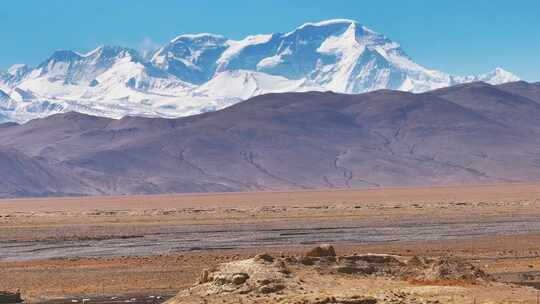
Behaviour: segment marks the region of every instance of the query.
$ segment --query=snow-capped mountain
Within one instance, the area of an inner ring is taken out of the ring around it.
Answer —
[[[260,94],[275,92],[316,90],[349,93],[359,93],[381,89],[421,92],[466,82],[482,81],[494,84],[517,81],[518,77],[500,68],[480,76],[455,76],[426,68],[412,61],[396,42],[351,20],[330,20],[317,23],[307,23],[288,33],[249,36],[241,40],[231,40],[219,35],[205,34],[181,35],[159,49],[148,60],[133,49],[114,46],[104,46],[86,54],[66,50],[53,53],[49,58],[34,68],[19,64],[0,74],[0,120],[24,121],[60,112],[73,111],[110,117],[120,117],[126,115],[142,115],[172,117],[189,115],[219,109]]]
[[[157,51],[152,58],[151,61],[155,66],[187,82],[199,85],[211,79],[214,75],[216,69],[217,61],[223,53],[229,47],[227,39],[221,36],[209,34],[199,34],[195,35],[183,35],[179,36]]]
[[[473,76],[458,77],[456,76],[453,77],[454,83],[459,84],[459,83],[478,82],[478,81],[485,82],[490,84],[495,85],[511,82],[515,82],[520,80],[520,78],[513,74],[499,67],[492,71],[484,74]]]

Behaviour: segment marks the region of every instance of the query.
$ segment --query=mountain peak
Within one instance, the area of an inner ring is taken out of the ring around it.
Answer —
[[[16,77],[20,76],[20,75],[25,73],[29,71],[30,69],[28,65],[24,64],[14,64],[9,68],[7,72],[12,75]]]
[[[103,45],[84,55],[84,57],[89,58],[93,57],[102,59],[107,58],[113,58],[124,57],[129,56],[133,58],[139,58],[139,55],[136,50],[120,46],[108,45]]]
[[[389,89],[414,92],[422,92],[466,82],[481,81],[493,84],[515,81],[520,78],[501,68],[479,76],[459,77],[423,67],[407,56],[398,43],[350,19],[331,19],[301,25],[289,33],[276,33],[253,35],[237,40],[232,40],[220,35],[205,33],[179,35],[146,58],[133,49],[119,46],[103,45],[86,54],[65,50],[55,52],[49,59],[33,69],[18,65],[6,73],[0,72],[0,87],[11,94],[14,99],[37,104],[38,111],[29,106],[20,108],[23,113],[17,121],[25,121],[29,117],[44,116],[43,104],[62,105],[62,111],[72,110],[112,117],[121,117],[125,115],[140,115],[178,117],[222,108],[251,97],[266,93],[313,90],[355,94],[382,89]]]
[[[82,57],[79,53],[69,50],[56,50],[52,54],[47,61],[68,62],[75,61],[81,58]]]
[[[197,33],[193,34],[182,34],[171,40],[171,44],[182,40],[210,40],[223,41],[227,40],[224,36],[216,34],[208,33]]]
[[[519,78],[516,75],[500,67],[496,67],[492,72],[493,74],[504,75],[511,77]]]
[[[358,22],[354,20],[348,19],[327,19],[329,20],[325,20],[317,22],[311,22],[305,23],[297,28],[298,29],[304,28],[310,26],[320,27],[332,25],[345,25],[347,26],[353,24],[358,24]]]
[[[337,28],[343,30],[349,28],[353,26],[357,32],[365,34],[377,35],[381,36],[383,35],[361,24],[357,21],[349,19],[328,19],[330,20],[325,20],[317,22],[309,22],[302,25],[298,27],[294,30],[284,35],[290,35],[296,32],[304,30],[311,28]]]
[[[347,29],[351,26],[362,26],[359,23],[353,20],[345,19],[333,19],[329,20],[326,20],[318,22],[311,22],[305,23],[291,31],[283,35],[286,37],[291,36],[300,33],[318,31],[322,31],[326,33],[331,33],[343,31]]]
[[[479,76],[479,80],[495,85],[504,83],[511,82],[519,81],[521,79],[519,77],[512,73],[500,67],[498,67],[493,70],[492,71],[485,74]]]

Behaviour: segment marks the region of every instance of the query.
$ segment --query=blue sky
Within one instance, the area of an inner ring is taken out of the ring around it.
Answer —
[[[0,1],[0,69],[5,69],[15,63],[37,64],[58,49],[70,49],[82,52],[89,51],[102,44],[116,44],[143,49],[165,43],[179,34],[201,32],[219,33],[231,38],[241,38],[249,34],[279,32],[286,32],[306,22],[337,18],[354,19],[400,43],[408,54],[417,62],[425,66],[460,75],[482,73],[499,66],[511,71],[528,81],[540,81],[540,0],[452,0],[389,0],[385,1],[339,0],[250,0],[193,0],[189,1],[83,0],[19,0],[15,1]]]

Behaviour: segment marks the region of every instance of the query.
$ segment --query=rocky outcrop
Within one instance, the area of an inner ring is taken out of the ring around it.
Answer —
[[[489,276],[473,265],[461,259],[450,257],[431,258],[421,257],[407,257],[383,254],[375,254],[338,256],[331,245],[323,245],[314,248],[303,255],[277,258],[266,254],[261,254],[250,259],[224,263],[213,269],[204,270],[198,281],[193,287],[181,292],[166,304],[195,303],[285,303],[324,304],[329,303],[356,304],[397,303],[411,304],[428,303],[438,303],[434,301],[425,301],[406,292],[383,289],[379,290],[364,288],[373,280],[386,281],[385,285],[416,284],[422,282],[426,284],[435,283],[439,284],[459,282],[464,285],[482,284],[491,280]]]
[[[482,270],[469,263],[468,263],[461,259],[454,257],[426,258],[427,257],[414,257],[408,261],[405,268],[401,272],[402,277],[422,281],[457,280],[467,282],[476,282],[493,280],[492,278]]]
[[[324,245],[318,246],[310,250],[306,253],[306,257],[331,257],[336,256],[335,250],[334,250],[333,246],[326,244]]]

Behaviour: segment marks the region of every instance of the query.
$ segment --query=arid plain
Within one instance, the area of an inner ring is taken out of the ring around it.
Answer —
[[[85,297],[126,297],[164,299],[193,284],[203,269],[225,262],[251,257],[263,252],[281,256],[295,256],[318,243],[332,243],[340,254],[387,253],[409,256],[459,256],[472,263],[500,281],[532,286],[540,285],[540,185],[534,184],[374,189],[331,191],[278,192],[76,198],[0,200],[0,290],[20,290],[29,301],[65,301],[60,299],[81,299]],[[525,302],[535,303],[534,290],[528,289]],[[494,293],[479,293],[480,300]]]

